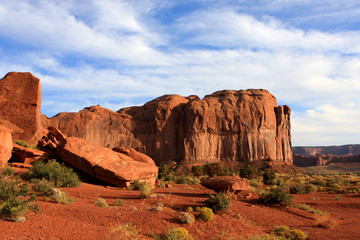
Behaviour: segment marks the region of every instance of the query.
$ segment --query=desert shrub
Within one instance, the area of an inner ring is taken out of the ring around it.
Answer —
[[[188,208],[187,206],[186,212],[192,213],[193,212],[193,208],[189,206]]]
[[[176,228],[170,229],[170,230],[166,237],[166,240],[193,240],[193,237],[191,237],[186,229],[184,228],[178,227],[180,228]]]
[[[284,238],[280,236],[265,234],[267,235],[260,235],[262,236],[256,235],[251,237],[250,239],[253,240],[284,240]]]
[[[332,193],[334,193],[341,194],[346,192],[342,187],[340,184],[334,184],[329,188],[329,192]]]
[[[117,199],[114,201],[114,205],[117,206],[124,206],[125,204],[124,200],[122,199]]]
[[[104,198],[99,197],[99,198],[96,199],[95,202],[94,202],[97,207],[109,207],[109,206]]]
[[[182,223],[191,224],[195,222],[195,218],[193,214],[189,212],[181,212],[181,215],[180,220]]]
[[[310,184],[306,184],[305,188],[305,192],[308,193],[313,193],[317,192],[318,188],[314,185],[309,183]]]
[[[205,207],[199,207],[195,209],[197,210],[195,211],[199,212],[198,214],[198,218],[205,222],[208,222],[213,220],[214,216],[214,214],[211,208]]]
[[[263,183],[267,185],[273,185],[275,184],[276,174],[276,173],[269,168],[265,168],[267,169],[264,169],[263,176]]]
[[[173,169],[171,169],[171,167],[169,163],[163,163],[165,164],[161,164],[158,169],[159,169],[158,175],[158,179],[162,180],[163,181],[173,181],[175,178],[175,173]]]
[[[138,179],[136,179],[136,180],[130,183],[130,187],[128,187],[132,190],[139,190],[142,185],[145,183],[143,182],[142,182]]]
[[[75,201],[75,199],[68,197],[66,193],[64,192],[63,192],[57,188],[52,188],[51,190],[52,192],[49,197],[50,201],[62,204],[69,204]]]
[[[306,193],[306,189],[305,191],[306,185],[304,183],[298,182],[293,184],[292,184],[289,189],[291,194],[302,194]]]
[[[285,225],[281,225],[279,226],[275,226],[274,229],[274,233],[278,236],[286,237],[285,236],[285,234],[291,229],[287,226]]]
[[[261,175],[260,172],[260,170],[256,167],[249,164],[241,168],[240,169],[239,175],[244,178],[251,179],[255,178]]]
[[[210,163],[203,166],[204,170],[204,171],[209,177],[218,176],[222,176],[224,172],[223,165],[219,162],[213,162],[215,163]]]
[[[287,226],[286,225],[283,225],[279,226],[275,226],[274,229],[274,234],[284,239],[293,240],[304,240],[308,238],[308,235],[302,231],[298,229],[291,229]]]
[[[140,191],[140,197],[144,198],[148,198],[150,195],[152,191],[152,185],[146,182],[142,183],[144,184],[141,184],[138,190]]]
[[[205,172],[203,166],[199,165],[195,166],[192,166],[191,171],[195,177],[196,176],[199,177],[205,175]]]
[[[338,224],[339,223],[337,219],[328,214],[324,215],[326,216],[317,216],[315,217],[315,221],[317,226],[329,229],[334,229]]]
[[[211,208],[214,211],[220,211],[229,209],[231,205],[231,200],[227,197],[222,194],[222,193],[221,193],[214,194],[209,194],[208,198],[205,202],[207,207]]]
[[[46,180],[35,179],[31,179],[32,187],[33,190],[39,194],[45,196],[50,196],[52,193],[52,189],[56,187],[55,186],[53,182],[50,182]]]
[[[316,186],[323,187],[327,186],[326,185],[326,181],[322,180],[324,179],[319,178],[315,178],[315,179],[310,181],[310,183]]]
[[[312,213],[324,216],[325,215],[327,214],[321,210],[317,209],[316,209],[306,204],[294,204],[293,206],[296,208],[306,211],[310,213]]]
[[[74,172],[72,168],[69,168],[64,165],[59,163],[55,160],[51,160],[47,162],[42,161],[38,159],[29,170],[25,177],[28,179],[36,178],[37,179],[44,179],[54,183],[56,187],[72,187],[80,185],[80,180],[78,175]]]
[[[32,204],[36,200],[36,196],[34,194],[30,195],[30,188],[28,184],[22,184],[19,179],[11,177],[2,177],[0,180],[0,218],[7,220],[14,220],[19,217],[24,216],[29,209],[35,212],[39,210],[37,204]]]
[[[198,184],[200,183],[200,179],[197,177],[183,175],[176,177],[175,183],[176,182],[178,184]]]
[[[360,193],[360,189],[358,187],[354,186],[351,186],[346,189],[346,193]]]
[[[16,140],[15,143],[23,147],[35,149],[37,149],[37,146],[35,145],[28,145],[26,141],[24,140]]]
[[[262,182],[260,178],[252,178],[254,179],[250,179],[249,182],[252,187],[262,187],[263,185],[263,180]]]
[[[308,239],[308,235],[299,229],[291,229],[293,230],[289,230],[285,235],[286,238],[292,240],[303,240]]]
[[[0,177],[5,176],[10,176],[14,175],[14,173],[15,171],[9,167],[6,167],[0,171]]]
[[[262,194],[261,193],[260,199],[263,203],[268,204],[266,203],[275,204],[288,205],[292,203],[292,196],[291,196],[280,187],[272,187],[270,190]]]
[[[113,240],[127,240],[129,239],[133,240],[137,240],[142,239],[140,233],[139,234],[140,230],[134,224],[130,223],[124,223],[116,227],[111,228],[109,231],[107,238]]]

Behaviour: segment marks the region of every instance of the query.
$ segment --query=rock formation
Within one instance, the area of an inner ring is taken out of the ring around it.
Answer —
[[[126,187],[130,185],[130,182],[137,180],[137,179],[148,182],[153,185],[155,185],[158,169],[153,161],[146,161],[136,160],[124,154],[116,152],[110,149],[99,146],[86,140],[74,137],[69,137],[59,143],[58,149],[58,154],[61,159],[76,168],[102,181],[122,187]]]
[[[0,125],[0,169],[4,167],[7,163],[11,156],[13,146],[13,142],[11,134],[12,132],[11,130],[5,127]]]
[[[41,138],[42,134],[41,114],[40,110],[41,106],[41,91],[40,80],[32,75],[31,73],[20,73],[12,72],[7,74],[4,78],[0,80],[0,122],[5,126],[13,131],[13,140],[25,140],[30,145],[35,143]]]
[[[294,165],[301,167],[318,166],[322,166],[329,165],[337,163],[356,163],[356,162],[360,163],[360,155],[342,155],[320,154],[309,156],[305,156],[298,154],[294,154]]]
[[[196,96],[184,97],[177,95],[166,95],[155,99],[139,107],[124,108],[116,112],[98,106],[88,107],[77,113],[61,113],[51,118],[43,117],[43,123],[45,127],[52,126],[61,130],[65,135],[82,138],[105,147],[130,147],[149,156],[158,163],[169,161],[184,161],[188,163],[203,163],[223,161],[251,162],[265,160],[272,164],[286,164],[291,165],[293,161],[292,156],[290,128],[290,115],[291,111],[288,106],[277,106],[276,98],[265,90],[251,90],[236,91],[230,90],[219,91],[200,99]]]
[[[330,146],[316,146],[310,147],[312,146],[308,146],[300,147],[302,146],[294,147],[293,148],[293,153],[305,156],[320,155],[324,154],[339,155],[360,155],[360,144],[348,144],[350,145]]]
[[[250,186],[250,183],[241,179],[240,177],[236,176],[216,176],[203,180],[200,184],[210,189],[212,189],[218,192],[229,191],[238,191],[249,190]]]

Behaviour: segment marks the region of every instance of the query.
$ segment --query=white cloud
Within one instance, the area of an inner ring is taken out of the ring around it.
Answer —
[[[308,109],[305,113],[293,112],[292,121],[292,127],[293,145],[320,145],[339,145],[349,143],[358,143],[360,138],[360,127],[359,123],[360,115],[360,107],[359,103],[353,103],[345,106],[322,105],[313,109]]]

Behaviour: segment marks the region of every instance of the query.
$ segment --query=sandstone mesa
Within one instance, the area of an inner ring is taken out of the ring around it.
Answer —
[[[88,107],[77,113],[61,113],[51,118],[41,114],[41,81],[30,73],[19,73],[13,72],[7,74],[0,82],[0,124],[8,133],[12,132],[12,140],[24,140],[31,144],[36,143],[43,148],[53,150],[58,157],[92,176],[116,185],[122,185],[138,178],[154,183],[158,168],[154,165],[169,161],[197,164],[216,162],[244,163],[261,162],[270,165],[293,165],[291,142],[290,115],[292,110],[287,106],[278,106],[275,97],[266,90],[260,89],[238,90],[222,90],[206,96],[202,99],[196,96],[185,97],[177,95],[166,95],[155,99],[141,106],[120,109],[116,112],[97,106]],[[1,151],[1,160],[3,165],[11,158]],[[5,131],[1,131],[2,141],[9,141]],[[123,165],[122,169],[117,167]]]

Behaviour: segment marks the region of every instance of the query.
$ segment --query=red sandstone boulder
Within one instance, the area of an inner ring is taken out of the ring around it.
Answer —
[[[215,176],[202,181],[201,184],[202,185],[210,189],[214,190],[218,192],[225,191],[240,191],[247,190],[251,187],[250,186],[249,182],[243,180],[239,177],[235,176]]]
[[[0,168],[4,168],[10,158],[11,158],[13,145],[12,137],[11,133],[13,132],[11,130],[5,127],[0,125]]]
[[[146,163],[153,164],[154,162],[151,158],[144,154],[136,151],[135,149],[123,147],[116,147],[112,149],[113,151],[121,153],[126,155],[130,157],[135,161],[143,162]]]
[[[98,179],[111,184],[122,187],[127,187],[132,181],[139,180],[148,182],[155,186],[158,169],[153,161],[149,162],[138,161],[124,154],[100,146],[80,138],[69,137],[60,143],[57,149],[59,157],[64,161],[76,168]]]
[[[7,127],[13,130],[13,140],[24,140],[29,144],[34,144],[42,137],[42,128],[40,108],[41,108],[41,89],[40,80],[32,75],[31,73],[20,73],[12,72],[7,74],[4,78],[0,80],[0,119],[6,120],[10,123]]]
[[[30,164],[46,155],[46,152],[42,151],[37,149],[29,148],[24,147],[17,144],[14,144],[12,155],[12,161],[20,163],[29,164]]]

